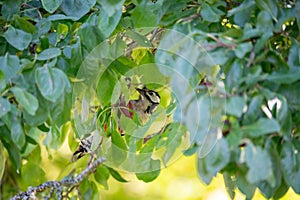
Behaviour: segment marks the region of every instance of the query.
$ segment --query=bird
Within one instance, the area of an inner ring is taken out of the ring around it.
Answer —
[[[138,93],[139,93],[139,97],[138,99],[130,100],[126,106],[125,105],[125,101],[123,96],[120,96],[120,99],[118,103],[113,106],[118,109],[118,119],[123,114],[127,117],[132,119],[134,115],[136,113],[141,120],[143,124],[146,122],[149,117],[150,116],[155,112],[157,108],[160,103],[161,99],[160,95],[156,91],[148,89],[145,85],[143,88],[135,88]],[[92,151],[91,147],[94,142],[94,135],[91,135],[86,138],[81,140],[79,145],[77,149],[73,154],[71,160],[72,163]],[[123,131],[119,124],[119,132],[123,135]],[[99,144],[100,146],[102,141],[102,139]]]
[[[136,88],[136,89],[139,94],[139,98],[136,100],[130,100],[125,109],[120,109],[125,116],[132,118],[135,112],[137,114],[144,124],[146,120],[147,122],[148,117],[153,114],[156,110],[160,102],[160,96],[156,91],[148,89],[145,85],[142,89],[138,88]]]

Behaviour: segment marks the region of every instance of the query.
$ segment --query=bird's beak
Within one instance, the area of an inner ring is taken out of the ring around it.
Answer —
[[[144,89],[136,88],[136,89],[140,94],[144,96],[145,94],[145,90]]]

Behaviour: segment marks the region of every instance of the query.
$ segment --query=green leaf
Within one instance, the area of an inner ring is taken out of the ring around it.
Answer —
[[[257,5],[261,10],[266,11],[270,14],[275,21],[277,21],[277,17],[278,11],[277,2],[272,0],[255,0],[256,5]]]
[[[17,49],[22,51],[27,48],[32,39],[32,35],[19,29],[15,29],[14,27],[10,26],[6,32],[5,31],[4,36],[8,43],[10,44]]]
[[[73,69],[78,69],[81,64],[82,64],[83,60],[82,49],[80,39],[78,39],[75,44],[68,46],[64,48],[64,55],[68,58],[70,59],[70,67]],[[69,51],[70,54],[67,55],[66,51]],[[58,63],[60,63],[59,61],[58,59]],[[62,59],[61,56],[60,58]]]
[[[44,65],[46,66],[41,67],[36,70],[35,76],[36,82],[41,93],[46,99],[52,102],[55,102],[63,93],[65,85],[65,83],[63,75],[64,74],[61,70],[54,68],[48,67],[48,65]]]
[[[298,144],[298,145],[294,145],[289,142],[285,142],[283,145],[281,155],[281,161],[284,178],[287,184],[292,187],[295,192],[299,194],[300,192],[300,178],[299,180],[300,174],[300,164],[299,166],[300,160],[300,148],[299,150],[300,143],[299,141],[295,141],[296,144]]]
[[[271,17],[268,12],[264,11],[262,11],[258,14],[257,18],[257,22],[256,27],[257,25],[257,31],[258,29],[260,33],[264,34],[272,32],[272,31],[274,28],[273,22]]]
[[[260,29],[255,28],[254,29],[250,23],[246,23],[244,27],[243,35],[242,39],[247,39],[255,37],[257,37],[261,36],[262,33],[261,33]],[[261,26],[263,25],[262,23]]]
[[[117,80],[117,75],[111,70],[107,69],[102,75],[100,79],[99,80],[96,90],[97,90],[97,95],[102,105],[110,105],[112,97],[112,94],[116,86]]]
[[[10,131],[12,140],[17,146],[20,150],[22,149],[25,143],[25,135],[23,127],[21,123],[21,119],[17,116],[13,114],[12,113],[11,118]]]
[[[174,122],[169,124],[165,130],[161,135],[161,137],[159,141],[154,144],[157,149],[164,147],[166,150],[163,155],[163,160],[165,167],[167,164],[167,163],[171,158],[175,152],[176,150],[180,145],[181,144],[183,135],[186,133],[186,129],[180,124],[176,122]]]
[[[198,151],[197,170],[199,176],[200,176],[201,180],[205,182],[207,184],[209,184],[214,176],[222,169],[227,165],[230,159],[230,151],[229,146],[227,142],[223,137],[215,142],[213,147],[211,150],[205,157],[201,158],[203,153],[201,153],[202,149],[200,146],[200,151]]]
[[[218,49],[208,52],[208,55],[212,58],[214,63],[217,65],[223,65],[228,61],[229,57],[229,55],[227,51],[223,51],[222,49]]]
[[[228,163],[230,159],[230,155],[229,146],[227,142],[224,138],[220,138],[222,139],[217,140],[215,144],[209,153],[203,158],[200,157],[202,157],[202,153],[198,154],[198,158],[197,165],[198,166],[197,170],[200,177],[206,184],[209,184],[214,176],[216,176],[219,171],[225,167]],[[199,151],[200,153],[201,151],[201,147]]]
[[[11,141],[8,143],[4,141],[2,141],[9,155],[9,157],[13,167],[18,170],[20,169],[21,165],[21,159],[20,150],[16,145],[16,144]]]
[[[43,7],[47,12],[52,13],[60,6],[63,0],[41,0],[42,2]]]
[[[232,147],[237,148],[241,143],[241,142],[243,135],[243,131],[242,133],[241,128],[239,123],[240,123],[238,119],[234,118],[229,118],[229,123],[231,127],[230,127],[229,131],[230,131],[226,138],[230,146],[234,146]]]
[[[228,17],[229,17],[238,13],[244,13],[248,11],[250,9],[255,6],[255,2],[252,0],[244,0],[239,6],[235,7],[232,9],[228,11]]]
[[[38,53],[37,60],[46,60],[57,57],[61,55],[61,52],[59,48],[51,48],[47,49],[43,51],[39,54]]]
[[[60,98],[57,99],[55,103],[51,103],[50,106],[48,105],[50,108],[50,115],[54,123],[59,127],[65,123],[70,120],[72,103],[72,97],[70,93],[63,93]]]
[[[234,22],[238,25],[242,27],[244,27],[246,23],[250,21],[251,17],[252,10],[256,8],[255,3],[253,0],[244,0],[240,5],[236,7],[231,10],[228,11],[228,16],[230,16],[234,15]]]
[[[281,96],[278,97],[279,102],[277,103],[276,118],[280,125],[281,126],[280,133],[281,136],[285,136],[290,137],[290,136],[292,132],[292,118],[290,110],[289,110],[287,101],[285,97]]]
[[[226,172],[224,174],[223,172],[223,177],[226,189],[227,192],[232,200],[234,199],[235,195],[236,184],[232,177],[231,176],[231,175]]]
[[[138,172],[136,173],[136,177],[140,180],[141,180],[147,183],[152,181],[156,179],[159,176],[160,172],[160,161],[158,160],[154,160],[151,158],[146,158],[146,160],[144,156],[138,156],[137,161],[140,165],[142,165],[143,172]]]
[[[97,0],[64,0],[61,5],[61,8],[64,13],[69,16],[73,17],[77,20],[84,16],[87,12],[88,13],[91,8],[95,5],[96,1]]]
[[[11,134],[12,140],[17,146],[20,150],[22,149],[25,144],[25,135],[24,130],[21,123],[20,119],[16,116],[12,116],[11,127]]]
[[[155,5],[156,4],[148,3],[147,1],[143,1],[135,7],[131,15],[131,18],[133,22],[135,28],[146,27],[157,27],[155,26],[159,23],[158,22],[159,15],[156,14],[160,8]]]
[[[12,88],[12,92],[13,92],[18,102],[29,114],[34,115],[36,111],[38,108],[38,101],[35,96],[26,91],[23,90],[17,87],[13,87],[15,88]]]
[[[275,199],[279,199],[283,197],[288,191],[289,190],[289,186],[285,183],[284,179],[282,179],[280,187],[277,189],[273,197]]]
[[[233,115],[239,118],[242,115],[244,106],[245,106],[245,101],[243,97],[237,96],[232,96],[234,97],[230,97],[226,102],[226,113],[232,115]]]
[[[88,51],[91,51],[105,39],[105,37],[101,31],[97,26],[93,25],[85,24],[85,26],[82,26],[78,32],[79,37],[81,38],[82,44]]]
[[[107,167],[100,165],[102,166],[97,167],[96,173],[94,175],[96,181],[106,189],[108,189],[108,186],[107,181],[110,175],[110,171],[109,170]]]
[[[257,120],[261,111],[261,106],[263,102],[263,97],[259,95],[255,95],[251,100],[248,106],[246,113],[244,115],[243,120],[243,124],[248,124],[252,123]]]
[[[290,108],[298,110],[300,110],[300,102],[298,96],[299,98],[300,93],[299,86],[300,88],[300,83],[297,82],[293,84],[285,84],[281,86],[278,90],[278,94],[279,93],[286,98],[288,103],[289,107]]]
[[[252,43],[248,42],[246,43],[242,43],[237,45],[237,47],[234,51],[237,57],[242,59],[243,58],[244,58],[247,53],[250,52],[253,46],[252,47]]]
[[[298,67],[292,67],[287,71],[288,70],[280,71],[274,71],[271,75],[267,76],[266,80],[271,81],[276,83],[285,84],[290,84],[299,80],[300,80],[300,68]]]
[[[0,143],[0,179],[1,181],[5,170],[6,158],[5,153],[4,155],[4,150],[1,140]]]
[[[245,161],[249,168],[249,170],[246,176],[247,179],[250,184],[258,183],[258,182],[266,180],[272,175],[272,163],[269,155],[267,151],[258,146],[254,146],[253,144],[249,142],[246,146],[245,151]]]
[[[64,138],[60,133],[60,129],[59,131],[57,127],[52,127],[46,135],[46,137],[44,141],[43,140],[43,144],[49,148],[49,147],[54,149],[57,150],[61,145],[64,139]]]
[[[0,118],[7,114],[11,109],[11,108],[10,104],[8,100],[3,98],[0,98]]]
[[[3,18],[7,21],[9,21],[14,18],[12,17],[21,10],[20,9],[22,2],[21,0],[16,0],[12,1],[10,0],[1,1],[3,2],[1,9],[1,14]]]
[[[205,159],[198,158],[197,161],[197,173],[200,178],[204,183],[208,185],[212,180],[212,178],[217,174],[212,173],[209,171],[208,170],[206,164],[207,160]]]
[[[229,146],[227,142],[228,141],[223,138],[217,140],[215,145],[211,151],[209,152],[205,158],[207,161],[206,160],[207,170],[209,171],[216,174],[226,166],[230,160],[230,151]]]
[[[214,5],[212,6],[205,3],[201,4],[201,9],[200,13],[204,20],[210,22],[218,22],[220,19],[223,14],[224,16],[224,12],[219,9],[215,6]]]
[[[39,91],[37,95],[38,103],[38,108],[36,111],[34,115],[31,115],[27,112],[25,112],[23,113],[26,123],[30,125],[31,126],[38,126],[45,122],[47,119],[49,115],[49,107],[48,103],[49,103],[46,99],[41,96],[40,92]],[[43,132],[48,132],[49,130],[45,131]]]
[[[269,152],[268,153],[270,157],[272,165],[272,169],[271,167],[272,172],[270,177],[266,180],[265,181],[261,181],[258,185],[258,187],[265,197],[270,198],[274,196],[276,194],[275,193],[280,186],[282,181],[282,175],[281,162],[277,149],[277,142],[278,141],[274,142],[269,139],[266,142],[265,146],[265,150]]]
[[[247,199],[252,199],[253,196],[255,192],[256,188],[257,187],[253,184],[249,183],[247,179],[246,180],[246,175],[243,171],[239,171],[235,174],[237,174],[235,177],[236,180],[236,184],[238,188],[242,193],[246,195]]]
[[[121,149],[125,151],[127,150],[127,147],[125,142],[124,137],[120,136],[122,135],[116,131],[113,131],[111,136],[112,142],[115,145]]]
[[[97,25],[103,34],[105,38],[109,37],[114,30],[118,24],[121,18],[122,12],[122,6],[124,2],[124,0],[118,0],[112,3],[111,1],[107,0],[101,0],[100,3],[102,9],[100,9],[100,13],[98,17],[98,20]]]
[[[17,15],[14,15],[14,24],[16,27],[17,28],[21,29],[26,32],[32,34],[36,31],[36,27],[31,23],[24,17],[21,17]]]
[[[280,127],[277,121],[274,119],[260,118],[258,121],[250,125],[247,125],[243,127],[242,128],[243,133],[247,134],[253,137],[259,137],[263,135],[272,133],[281,131],[280,130]]]
[[[1,92],[5,89],[6,85],[6,79],[5,75],[1,69],[0,71],[0,92]]]
[[[292,39],[292,43],[291,47],[289,51],[288,60],[288,64],[291,68],[294,67],[299,67],[300,65],[299,49],[300,49],[298,41],[294,39]],[[299,5],[299,10],[300,8],[300,3],[298,2],[297,4]],[[300,21],[299,22],[299,28],[300,26]],[[299,17],[299,21],[300,20],[300,16],[297,17]]]
[[[112,176],[113,177],[118,181],[123,183],[128,182],[128,181],[121,176],[119,172],[113,169],[114,168],[106,167],[110,170],[109,171]]]
[[[238,88],[241,81],[241,77],[243,76],[243,68],[244,68],[242,60],[238,59],[235,59],[233,63],[231,64],[230,69],[227,74],[226,78],[225,83],[228,89],[231,90],[235,88]]]
[[[17,56],[6,53],[5,56],[1,56],[0,59],[0,68],[1,70],[4,74],[7,82],[12,78],[16,76],[16,75],[21,69],[19,58]]]
[[[143,35],[136,31],[131,30],[127,30],[129,31],[126,31],[126,34],[132,39],[136,42],[142,47],[152,47],[152,46],[151,42],[147,39],[147,37]]]
[[[113,163],[117,165],[115,166],[118,166],[126,160],[127,156],[127,146],[124,139],[118,131],[112,130],[111,138],[112,144],[112,148],[111,146],[112,153],[111,158],[113,159]]]
[[[69,29],[68,25],[59,23],[57,27],[57,41],[59,41],[65,38],[67,35],[69,31]]]
[[[46,175],[45,171],[41,168],[40,163],[35,163],[34,161],[30,160],[30,162],[28,162],[24,165],[22,167],[21,171],[22,177],[22,181],[24,185],[23,187],[27,188],[28,187],[33,185],[37,185],[42,183],[42,182],[46,181],[46,179],[45,175]]]

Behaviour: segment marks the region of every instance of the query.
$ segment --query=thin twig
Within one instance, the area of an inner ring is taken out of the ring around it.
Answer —
[[[23,192],[20,193],[11,198],[10,200],[32,199],[32,197],[35,197],[35,194],[42,192],[48,189],[62,192],[63,187],[73,187],[77,185],[83,181],[89,174],[93,173],[96,168],[101,164],[107,160],[103,157],[100,158],[96,160],[78,175],[76,177],[72,177],[63,179],[60,181],[48,181],[38,186],[34,187],[29,187],[27,191]]]
[[[146,136],[143,141],[144,144],[149,140],[155,136],[158,135],[162,134],[166,129],[166,127],[170,124],[165,125],[164,128],[163,126],[161,130],[157,132]]]
[[[235,44],[228,44],[223,42],[219,39],[213,35],[209,33],[208,32],[207,36],[217,42],[216,47],[225,47],[229,49],[233,49],[237,47],[237,45]]]
[[[255,56],[254,47],[254,45],[250,53],[249,59],[246,66],[249,67],[254,63]]]

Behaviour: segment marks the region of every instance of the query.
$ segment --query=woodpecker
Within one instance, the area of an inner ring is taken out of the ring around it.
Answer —
[[[146,122],[150,115],[154,113],[158,106],[160,102],[160,96],[156,91],[148,89],[145,85],[142,89],[138,88],[136,88],[136,89],[139,94],[139,98],[135,100],[130,100],[127,105],[128,106],[123,105],[125,104],[124,98],[123,100],[121,95],[120,100],[121,101],[117,104],[113,106],[119,108],[119,111],[118,116],[119,118],[122,112],[126,117],[133,118],[134,113],[136,113],[142,121],[143,125]],[[82,140],[81,141],[78,148],[77,149],[73,154],[71,161],[73,162],[84,156],[86,154],[91,152],[91,148],[93,141],[93,135],[90,136]],[[123,132],[121,128],[119,126],[119,132]]]
[[[135,100],[130,100],[127,107],[130,109],[132,109],[141,119],[143,123],[145,123],[150,115],[154,113],[158,106],[160,102],[160,97],[158,93],[145,87],[141,88],[143,89],[137,88],[136,89],[139,94],[139,99]],[[131,111],[129,116],[125,114],[128,117],[132,118],[133,114]]]

